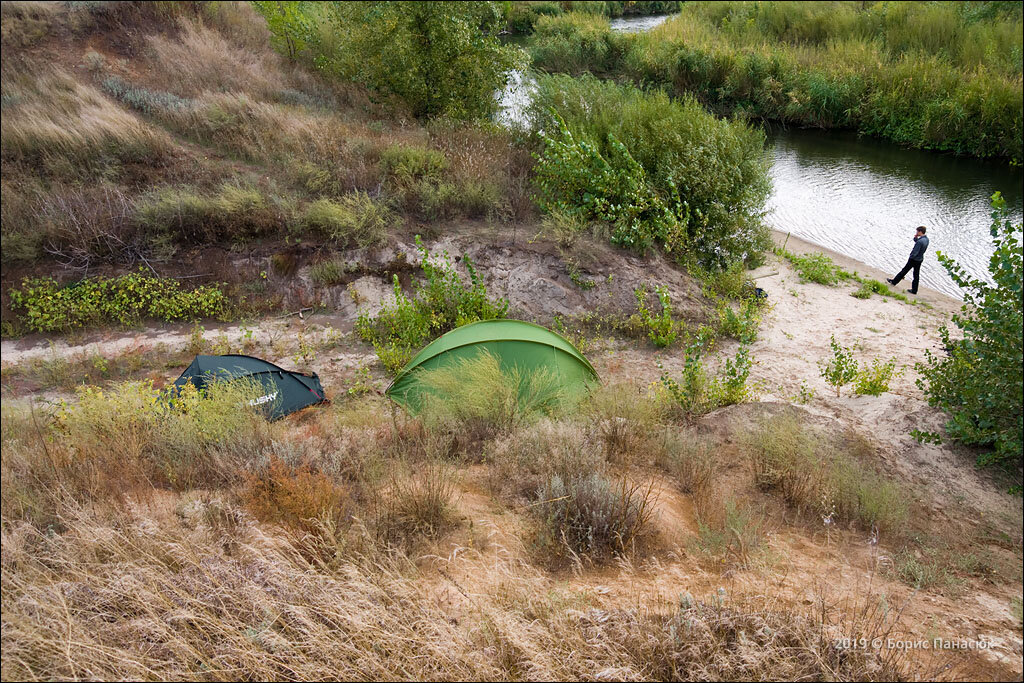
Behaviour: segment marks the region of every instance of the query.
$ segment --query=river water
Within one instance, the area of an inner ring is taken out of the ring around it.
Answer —
[[[772,128],[768,130],[772,159],[770,174],[773,185],[766,221],[770,226],[894,274],[906,262],[916,225],[927,225],[930,246],[921,275],[922,285],[959,298],[959,290],[934,257],[939,250],[957,260],[971,275],[990,281],[987,268],[991,252],[989,197],[998,189],[1006,200],[1012,222],[1020,224],[1024,210],[1024,170],[998,163],[904,148],[851,133]],[[517,71],[500,97],[499,122],[513,126],[528,126],[524,111],[532,99],[534,84],[530,77]],[[632,33],[651,29],[666,20],[666,15],[616,19],[611,22],[613,30]]]

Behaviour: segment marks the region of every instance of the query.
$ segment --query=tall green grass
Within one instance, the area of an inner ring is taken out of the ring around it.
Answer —
[[[679,15],[649,33],[622,37],[598,34],[594,22],[562,22],[558,33],[538,31],[531,47],[536,66],[544,70],[616,74],[681,95],[689,92],[717,112],[775,120],[806,127],[851,128],[905,145],[981,157],[1022,158],[1022,25],[1020,5],[1004,8],[988,3],[877,3],[867,6],[852,2],[804,3],[687,2]],[[616,55],[591,49],[603,41],[619,41]]]

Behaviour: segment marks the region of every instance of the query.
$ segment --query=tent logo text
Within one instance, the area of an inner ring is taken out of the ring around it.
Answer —
[[[249,405],[254,406],[261,405],[265,403],[270,402],[276,399],[278,392],[273,393],[256,398],[249,401]]]

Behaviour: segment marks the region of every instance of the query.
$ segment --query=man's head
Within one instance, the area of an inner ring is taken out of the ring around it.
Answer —
[[[916,228],[916,236],[922,236],[926,234],[926,227],[924,226],[920,226]]]

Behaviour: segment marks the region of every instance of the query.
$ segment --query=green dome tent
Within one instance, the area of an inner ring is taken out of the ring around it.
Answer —
[[[452,366],[459,361],[472,359],[482,352],[489,352],[497,358],[503,370],[515,367],[526,372],[546,367],[561,379],[564,387],[570,392],[580,391],[597,379],[597,373],[575,346],[559,334],[535,324],[519,320],[497,319],[474,322],[452,330],[424,347],[399,373],[386,391],[386,395],[411,413],[418,413],[428,390],[417,379],[423,371]]]
[[[174,387],[178,389],[189,383],[202,390],[211,381],[228,381],[243,378],[249,378],[260,383],[265,391],[261,396],[253,400],[252,404],[260,407],[269,419],[274,420],[309,406],[325,401],[323,388],[316,374],[308,375],[287,371],[267,361],[246,355],[229,354],[217,356],[198,355],[175,382]]]

